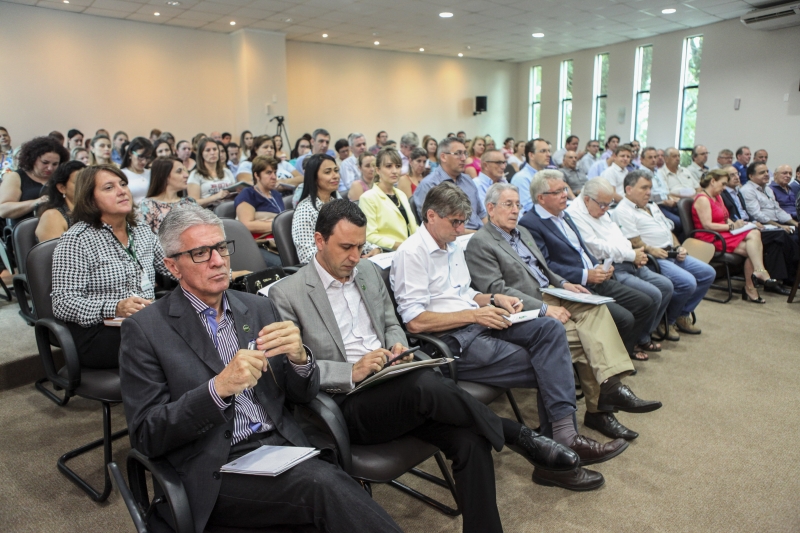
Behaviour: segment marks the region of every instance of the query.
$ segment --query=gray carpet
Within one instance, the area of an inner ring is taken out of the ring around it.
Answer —
[[[665,345],[667,349],[647,363],[636,363],[640,374],[626,380],[641,397],[663,400],[664,409],[645,415],[619,414],[619,419],[642,434],[623,455],[593,468],[603,473],[607,484],[597,492],[577,493],[535,485],[530,481],[531,466],[511,451],[495,454],[499,508],[507,533],[538,532],[795,532],[800,531],[800,452],[796,444],[800,429],[796,406],[800,403],[797,335],[800,304],[787,305],[785,299],[766,294],[768,305],[758,306],[737,300],[725,305],[703,302],[697,315],[704,334]],[[93,403],[76,398],[65,408],[58,408],[28,386],[0,393],[0,530],[18,532],[128,532],[134,530],[121,499],[114,493],[106,504],[96,505],[55,469],[59,454],[101,435],[100,408]],[[460,532],[461,520],[448,518],[390,487],[375,487],[374,496],[407,532]],[[99,451],[75,462],[75,468],[100,482],[102,455]],[[535,423],[535,399],[528,391],[514,391],[528,422]],[[408,482],[450,503],[449,494],[406,475]],[[114,455],[123,464],[129,442],[120,440]],[[120,406],[115,407],[115,426],[121,428],[124,422]],[[492,407],[510,417],[509,407],[502,400]],[[584,430],[587,435],[602,439],[594,431]],[[581,420],[584,406],[579,402]]]

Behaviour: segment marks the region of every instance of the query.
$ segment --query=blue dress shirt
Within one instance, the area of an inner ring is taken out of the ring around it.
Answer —
[[[481,205],[485,205],[485,200],[486,194],[488,190],[494,183],[491,178],[482,172],[473,180],[473,181],[477,187]],[[501,183],[507,183],[506,177],[501,177],[499,181]]]
[[[769,184],[769,186],[773,192],[778,203],[782,209],[792,216],[793,219],[797,220],[796,196],[790,187],[787,192],[774,181]]]
[[[477,188],[472,178],[466,174],[460,174],[455,181],[447,174],[440,165],[419,183],[412,196],[418,212],[423,220],[422,211],[422,207],[426,196],[429,190],[434,187],[445,181],[450,181],[455,183],[468,197],[472,207],[472,210],[466,222],[466,228],[474,230],[480,229],[483,225],[482,219],[486,218],[487,214],[484,206],[479,196]]]
[[[732,164],[737,170],[739,174],[740,178],[740,184],[743,185],[748,182],[747,173],[747,167],[742,164],[738,161],[737,161]]]
[[[522,205],[523,212],[529,211],[534,207],[530,193],[530,186],[533,178],[537,171],[530,164],[526,164],[523,168],[512,177],[511,183],[518,187],[520,202]]]

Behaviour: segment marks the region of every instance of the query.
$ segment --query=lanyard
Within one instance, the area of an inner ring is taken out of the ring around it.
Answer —
[[[124,246],[113,231],[109,230],[114,238],[118,243],[123,250],[133,259],[133,261],[137,263],[142,270],[143,268],[137,257],[136,252],[135,243],[132,232],[131,233],[130,228],[126,223],[126,232],[128,237],[129,247]]]

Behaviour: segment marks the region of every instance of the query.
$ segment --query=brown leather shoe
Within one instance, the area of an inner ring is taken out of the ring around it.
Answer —
[[[682,332],[687,334],[696,335],[701,333],[701,329],[695,326],[692,322],[691,316],[682,316],[677,319],[675,324],[678,330]]]
[[[619,438],[605,444],[602,444],[588,437],[584,436],[578,434],[568,447],[577,453],[581,460],[581,465],[589,465],[604,462],[620,454],[627,448],[629,444],[626,440]]]
[[[600,487],[604,484],[604,477],[599,473],[579,467],[574,470],[563,472],[546,471],[535,467],[532,476],[533,482],[544,486],[557,486],[568,490],[579,491],[587,491],[594,490]]]

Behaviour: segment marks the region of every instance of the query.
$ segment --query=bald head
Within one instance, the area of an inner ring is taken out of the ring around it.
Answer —
[[[774,172],[774,181],[782,187],[787,187],[791,181],[792,177],[792,170],[791,166],[787,165],[781,165],[776,168]]]

